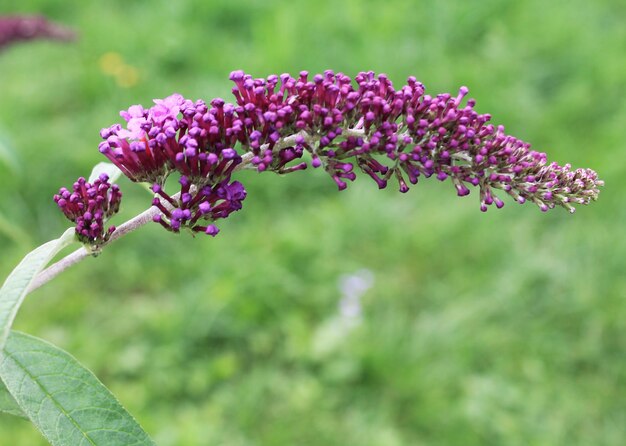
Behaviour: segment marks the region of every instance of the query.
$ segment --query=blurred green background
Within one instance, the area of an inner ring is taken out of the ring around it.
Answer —
[[[43,42],[15,45],[0,54],[0,272],[3,278],[30,248],[59,235],[68,225],[51,200],[52,194],[105,159],[97,152],[100,128],[120,121],[118,110],[177,92],[191,98],[230,97],[229,71],[240,68],[260,77],[271,73],[334,70],[353,75],[363,69],[387,73],[398,87],[412,74],[425,84],[429,93],[452,92],[467,84],[481,111],[558,162],[596,169],[607,183],[598,202],[572,215],[559,208],[544,215],[533,205],[518,206],[509,199],[504,209],[481,214],[476,192],[460,200],[449,182],[423,181],[404,196],[393,188],[379,192],[373,182],[362,177],[341,194],[325,173],[311,170],[283,177],[245,172],[237,177],[249,188],[244,210],[222,223],[218,238],[175,236],[152,224],[111,246],[97,259],[89,259],[27,298],[15,328],[46,338],[70,352],[99,376],[160,445],[623,445],[626,437],[626,179],[624,134],[626,119],[626,5],[622,0],[377,2],[359,1],[156,1],[64,2],[28,0],[0,7],[0,13],[42,13],[77,30],[81,37],[74,45]],[[361,317],[351,317],[340,310],[342,276],[367,269],[374,281],[360,301]],[[0,444],[12,446],[47,444],[29,422],[0,415]],[[142,189],[122,179],[125,198],[118,223],[146,208],[150,199]]]

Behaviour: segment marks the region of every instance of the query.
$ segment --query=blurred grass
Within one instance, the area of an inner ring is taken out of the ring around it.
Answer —
[[[513,134],[548,152],[550,160],[597,169],[607,182],[598,202],[572,216],[558,209],[544,215],[531,206],[506,205],[502,211],[480,214],[475,194],[459,200],[450,185],[423,181],[408,194],[376,190],[374,183],[361,178],[341,195],[321,172],[310,171],[281,178],[247,173],[240,175],[250,192],[243,211],[221,224],[222,231],[216,239],[175,237],[152,225],[110,247],[100,258],[87,260],[28,298],[16,327],[59,344],[94,370],[161,445],[622,445],[626,432],[626,282],[624,127],[626,120],[626,6],[619,0],[436,2],[218,1],[70,3],[28,0],[10,8],[0,5],[0,13],[42,13],[77,29],[81,39],[71,46],[42,42],[14,46],[0,54],[0,136],[15,151],[9,164],[0,159],[0,215],[20,229],[0,231],[0,272],[4,277],[29,249],[58,235],[66,226],[50,196],[103,159],[97,150],[100,128],[119,121],[118,110],[178,91],[191,98],[229,97],[228,72],[240,68],[259,76],[283,72],[335,70],[350,74],[369,69],[385,72],[399,85],[411,74],[424,82],[429,92],[454,91],[467,84],[481,112],[489,112]],[[375,284],[363,300],[363,324],[322,355],[313,347],[321,329],[337,314],[339,276],[365,267],[374,272]],[[0,443],[14,446],[45,444],[34,428],[22,420],[1,416]],[[120,221],[147,207],[145,192],[123,180],[125,201]]]

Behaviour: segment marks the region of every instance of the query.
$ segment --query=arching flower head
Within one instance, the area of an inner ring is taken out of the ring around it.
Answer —
[[[211,223],[241,208],[245,193],[243,186],[231,178],[235,170],[251,166],[260,172],[269,171],[282,174],[303,170],[310,164],[327,172],[340,190],[356,179],[358,169],[374,180],[380,189],[394,181],[403,194],[422,177],[449,181],[459,196],[467,196],[475,186],[479,189],[480,209],[485,212],[492,204],[499,208],[505,205],[498,193],[508,194],[519,203],[532,202],[544,211],[560,205],[573,213],[575,204],[586,204],[597,198],[602,183],[594,171],[548,162],[545,154],[530,149],[530,144],[505,133],[504,127],[491,124],[491,115],[475,112],[475,99],[466,99],[469,89],[461,86],[457,95],[445,93],[434,96],[426,94],[424,86],[412,76],[398,90],[384,73],[362,72],[353,78],[328,70],[312,77],[304,70],[296,78],[286,73],[258,79],[239,70],[231,73],[235,105],[217,97],[209,102],[188,100],[178,94],[155,100],[151,109],[136,105],[121,113],[127,126],[117,124],[102,130],[100,150],[132,180],[152,183],[155,194],[153,205],[161,211],[154,219],[170,231],[177,232],[184,228],[215,235],[218,229]],[[181,193],[171,195],[164,191],[165,180],[173,171],[180,175]]]

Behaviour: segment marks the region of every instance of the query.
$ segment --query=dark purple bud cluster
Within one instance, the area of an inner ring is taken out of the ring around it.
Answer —
[[[182,176],[179,182],[181,186],[181,193],[178,199],[174,199],[163,190],[162,186],[155,183],[152,188],[156,195],[152,204],[162,212],[154,216],[153,220],[171,232],[180,232],[181,227],[188,227],[195,232],[201,232],[214,236],[219,232],[218,228],[209,222],[228,217],[233,212],[242,209],[242,202],[246,196],[246,192],[242,184],[236,181],[229,184],[226,180],[214,185],[206,185],[199,188],[192,184],[186,176]],[[203,222],[209,221],[208,225]]]
[[[105,223],[110,217],[118,212],[122,195],[117,185],[109,183],[107,174],[103,174],[90,185],[82,176],[73,184],[72,191],[62,187],[58,194],[54,196],[54,200],[68,219],[76,224],[76,236],[82,243],[97,247],[106,242],[115,230],[115,225],[105,229]]]

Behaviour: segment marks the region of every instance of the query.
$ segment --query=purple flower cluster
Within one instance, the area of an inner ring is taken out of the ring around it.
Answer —
[[[155,100],[155,106],[145,110],[141,105],[135,105],[120,113],[127,123],[124,129],[119,123],[101,130],[101,135],[104,140],[99,146],[99,150],[126,175],[133,181],[156,183],[162,185],[169,174],[173,171],[177,171],[186,176],[195,184],[213,184],[229,178],[234,167],[241,162],[241,158],[232,147],[237,142],[231,137],[227,136],[223,130],[228,126],[228,115],[223,101],[215,99],[210,108],[201,100],[194,102],[185,99],[178,93],[161,100]]]
[[[178,201],[166,193],[160,185],[154,184],[152,189],[158,196],[154,198],[153,205],[162,212],[154,216],[153,220],[171,232],[179,232],[182,227],[188,227],[195,232],[202,232],[214,237],[220,230],[213,224],[203,225],[198,223],[200,219],[211,221],[227,217],[233,212],[242,209],[242,202],[246,196],[246,192],[242,184],[236,180],[228,184],[226,180],[212,186],[208,185],[192,190],[194,186],[186,176],[181,176],[179,183],[181,184],[181,193]]]
[[[246,192],[241,183],[230,180],[234,171],[246,167],[283,174],[306,169],[309,157],[311,166],[328,172],[341,191],[356,178],[355,170],[361,170],[383,188],[392,180],[397,182],[400,192],[404,192],[422,176],[451,181],[459,196],[469,195],[471,186],[479,187],[480,207],[485,212],[492,203],[499,208],[505,204],[494,191],[504,191],[520,203],[531,201],[544,211],[559,205],[573,212],[573,204],[586,204],[596,199],[602,182],[591,169],[578,169],[547,162],[545,154],[531,150],[530,145],[505,133],[503,127],[490,124],[491,115],[476,113],[474,99],[464,100],[469,90],[463,86],[456,96],[448,94],[427,95],[422,84],[412,77],[398,90],[384,74],[376,76],[373,72],[360,72],[353,80],[344,74],[328,71],[311,77],[304,71],[296,78],[286,74],[258,79],[238,70],[231,73],[235,104],[216,98],[208,105],[202,100],[190,101],[177,94],[158,101],[148,110],[137,104],[120,113],[127,125],[116,124],[101,131],[100,151],[133,181],[151,183],[155,196],[153,203],[161,212],[153,219],[170,231],[179,232],[183,228],[214,235],[219,232],[212,222],[241,208]],[[166,179],[173,173],[180,175],[180,193],[170,196],[164,189]]]
[[[117,185],[109,183],[107,174],[103,174],[90,185],[82,176],[74,183],[71,191],[63,187],[58,194],[54,195],[54,200],[68,219],[76,224],[76,236],[82,243],[97,247],[106,242],[115,230],[115,225],[105,229],[105,223],[110,217],[118,212],[122,195]]]
[[[118,124],[101,130],[101,135],[105,140],[99,146],[100,151],[106,156],[132,180],[151,183],[156,196],[152,203],[162,211],[154,220],[173,232],[179,232],[182,227],[187,227],[194,231],[215,235],[218,231],[214,225],[203,226],[197,222],[201,219],[211,221],[226,217],[232,212],[241,208],[246,192],[240,182],[230,182],[231,173],[243,160],[233,147],[237,143],[236,132],[232,131],[232,106],[219,99],[213,99],[210,107],[200,100],[194,102],[184,99],[181,95],[175,94],[161,100],[155,100],[155,105],[148,110],[137,104],[120,113],[127,123],[125,128]],[[164,191],[165,180],[173,172],[179,172],[181,189],[179,195],[171,196]]]

